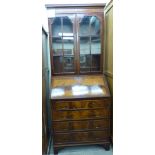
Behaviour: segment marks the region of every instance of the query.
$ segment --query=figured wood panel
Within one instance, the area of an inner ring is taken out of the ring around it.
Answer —
[[[99,129],[106,128],[110,128],[110,123],[109,125],[110,121],[109,119],[104,119],[102,120],[95,120],[91,121],[91,129]]]
[[[55,134],[54,143],[79,143],[93,141],[101,141],[110,136],[110,134],[109,130],[105,130],[103,131],[99,131],[83,132],[69,133]]]
[[[77,131],[92,130],[102,130],[106,128],[110,128],[110,119],[104,119],[100,120],[93,120],[77,121],[57,122],[53,122],[53,126],[54,132],[62,132]]]
[[[103,75],[83,75],[79,76],[56,76],[52,78],[52,82],[51,87],[52,85],[51,94],[51,98],[53,99],[74,98],[83,97],[81,98],[90,97],[105,97],[110,96],[109,91],[106,80]]]
[[[110,117],[110,110],[104,109],[100,109],[96,110],[91,110],[75,111],[53,111],[53,120],[71,120],[86,119],[91,118],[106,117]]]
[[[64,111],[65,110],[76,110],[91,109],[106,108],[111,105],[108,105],[112,103],[111,102],[110,98],[104,98],[106,99],[98,100],[87,100],[71,101],[57,101],[54,103],[53,104],[53,109],[56,110]]]
[[[86,76],[60,76],[62,77],[57,76],[53,77],[52,85],[53,89],[55,87],[66,86],[79,84],[86,85],[105,85],[105,80],[104,80],[102,75],[88,75]]]
[[[102,139],[110,137],[110,130],[109,129],[104,131],[99,131],[91,132],[93,139],[97,140],[95,141],[100,140],[104,140]]]

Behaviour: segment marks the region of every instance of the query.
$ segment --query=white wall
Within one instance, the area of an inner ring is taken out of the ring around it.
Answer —
[[[42,3],[42,14],[41,12],[42,25],[45,31],[48,32],[48,21],[47,14],[47,10],[44,3]]]

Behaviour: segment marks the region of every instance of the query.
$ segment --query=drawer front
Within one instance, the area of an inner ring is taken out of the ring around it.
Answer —
[[[86,109],[101,108],[106,108],[110,106],[109,103],[110,105],[111,101],[110,98],[105,98],[107,99],[97,100],[87,100],[71,101],[56,101],[53,105],[53,109],[56,110],[71,110]]]
[[[104,139],[105,138],[109,138],[110,136],[110,130],[107,130],[103,131],[99,131],[90,133],[93,135],[93,140],[98,141],[99,140],[100,141]]]
[[[108,109],[98,109],[96,110],[90,110],[74,111],[58,111],[54,110],[53,113],[53,120],[58,120],[56,121],[63,120],[72,120],[87,119],[103,117],[110,117],[110,110]]]
[[[69,143],[73,144],[74,143],[89,142],[89,141],[92,142],[101,141],[110,137],[110,131],[108,130],[104,130],[106,131],[101,131],[81,132],[71,133],[55,134],[54,137],[54,142],[55,144],[59,143],[57,144],[65,143]]]
[[[66,122],[53,122],[53,126],[54,132],[66,132],[74,130],[80,130],[89,129],[90,123],[89,125],[89,121],[80,121],[82,122],[78,121],[70,121]]]
[[[65,132],[72,131],[87,130],[95,130],[107,128],[110,128],[110,119],[104,119],[102,120],[91,120],[87,121],[89,120],[83,121],[76,121],[60,122],[53,122],[53,126],[54,132]]]
[[[91,129],[97,129],[110,128],[110,119],[105,119],[101,120],[96,120],[90,121],[91,123]]]
[[[80,133],[70,133],[56,134],[54,136],[54,143],[73,143],[87,141],[89,140],[89,136],[88,132],[84,132]]]
[[[53,131],[56,132],[61,132],[59,131],[64,132],[71,130],[70,129],[70,122],[53,122]]]

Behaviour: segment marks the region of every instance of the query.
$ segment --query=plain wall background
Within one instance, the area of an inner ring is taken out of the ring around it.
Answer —
[[[41,127],[42,123],[42,42],[42,34],[41,30],[42,24],[42,5],[40,1],[36,0],[26,0],[24,1],[18,0],[12,1],[2,1],[0,7],[0,17],[1,21],[0,36],[1,41],[0,48],[0,120],[1,124],[0,129],[0,155],[41,155],[42,149],[42,131]],[[154,0],[143,1],[141,0],[114,0],[113,7],[114,20],[113,21],[114,26],[113,47],[114,69],[113,67],[114,79],[114,136],[113,155],[154,155],[155,153],[154,145],[155,133],[155,125],[154,121],[155,117],[155,99],[154,95],[155,81],[155,74],[154,70],[155,62],[155,48],[154,43],[155,29],[154,14],[155,16]]]

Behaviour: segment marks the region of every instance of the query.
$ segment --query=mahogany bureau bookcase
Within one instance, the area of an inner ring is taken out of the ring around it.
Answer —
[[[100,6],[94,6],[79,5],[75,6],[70,6],[66,7],[60,6],[55,6],[55,9],[51,6],[47,6],[47,9],[54,9],[55,16],[48,19],[49,25],[49,37],[52,75],[51,84],[51,111],[53,139],[54,155],[58,154],[59,149],[70,146],[89,145],[93,145],[95,144],[104,146],[107,151],[110,147],[111,127],[111,109],[112,103],[110,94],[106,79],[104,75],[104,55],[103,53],[104,49],[103,45],[104,39],[104,5]]]
[[[103,75],[82,75],[80,76],[74,76],[54,77],[52,78],[51,101],[52,110],[53,130],[53,139],[54,151],[55,155],[58,153],[58,149],[68,146],[88,145],[93,144],[98,144],[103,145],[106,150],[108,150],[110,146],[110,130],[111,100],[108,87],[105,79]]]

